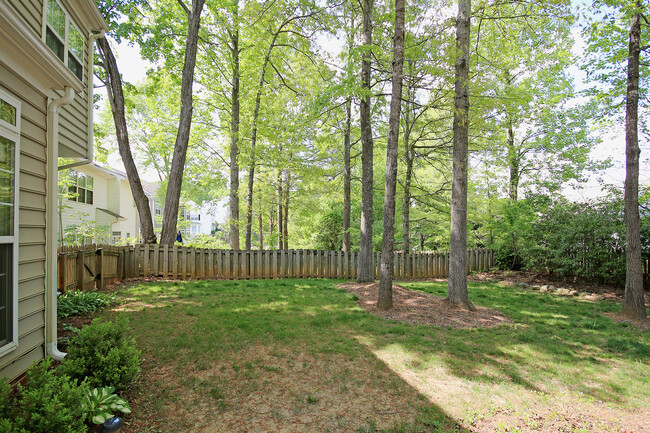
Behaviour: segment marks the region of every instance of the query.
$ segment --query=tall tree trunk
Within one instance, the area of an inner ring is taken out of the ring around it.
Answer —
[[[410,223],[411,187],[413,168],[413,149],[411,148],[410,137],[411,128],[412,128],[410,116],[413,105],[411,98],[414,98],[414,91],[409,86],[404,116],[405,121],[404,136],[403,140],[404,144],[405,172],[404,188],[403,207],[403,252],[409,252],[411,247],[410,240]]]
[[[404,52],[405,0],[395,0],[395,23],[394,46],[392,88],[389,123],[389,132],[387,144],[387,153],[384,210],[382,250],[380,268],[380,280],[377,305],[378,310],[386,310],[393,307],[392,292],[392,285],[394,254],[395,208],[395,200],[397,180],[398,143],[399,137],[402,91]]]
[[[455,75],[455,90],[453,132],[452,202],[451,209],[450,252],[449,275],[447,299],[451,304],[461,306],[470,310],[476,310],[468,298],[467,279],[467,194],[469,123],[469,96],[468,92],[469,78],[469,52],[471,0],[459,0],[458,6]]]
[[[253,193],[256,164],[256,154],[255,156],[258,127],[259,114],[261,103],[261,98],[265,81],[266,71],[272,51],[275,46],[277,38],[282,27],[275,33],[271,43],[266,53],[263,64],[257,90],[253,118],[251,139],[250,162],[248,176],[248,192],[246,214],[245,250],[251,250],[251,245],[253,208]]]
[[[289,247],[288,242],[289,237],[288,232],[289,208],[290,192],[290,185],[291,173],[288,171],[286,171],[286,184],[284,193],[285,193],[284,215],[283,232],[283,249],[288,251]]]
[[[520,161],[514,141],[514,133],[512,125],[512,121],[509,117],[508,121],[506,143],[508,153],[509,177],[509,197],[512,202],[516,202],[518,199],[519,171],[520,167]]]
[[[360,100],[360,118],[362,149],[362,198],[360,246],[358,267],[357,282],[374,282],[373,239],[372,233],[373,219],[373,141],[371,123],[371,104],[370,100],[371,86],[370,79],[371,75],[372,45],[372,35],[373,23],[372,19],[373,5],[373,0],[363,0],[363,56],[361,72],[361,76],[363,95]]]
[[[230,193],[229,198],[230,220],[230,229],[229,236],[231,249],[239,251],[239,166],[238,162],[239,146],[240,99],[240,72],[239,49],[239,33],[238,10],[238,2],[235,2],[235,11],[234,22],[235,28],[231,35],[231,52],[233,60],[233,79],[231,98],[231,126],[230,159]]]
[[[167,191],[165,201],[161,239],[162,244],[172,245],[175,240],[180,196],[191,127],[193,104],[192,90],[193,84],[201,13],[206,0],[194,0],[188,13],[188,32],[183,70],[182,75],[180,119],[168,181]]]
[[[641,26],[641,13],[637,12],[631,20],[629,47],[626,112],[626,176],[624,196],[626,231],[626,283],[622,314],[629,317],[638,318],[643,318],[647,317],[644,298],[643,279],[643,271],[640,240],[640,221],[638,205],[639,158],[640,152],[638,141],[638,109],[639,87],[640,42]],[[640,10],[640,5],[638,1],[637,6]]]
[[[283,242],[283,225],[284,221],[283,214],[283,190],[282,181],[283,183],[282,175],[282,171],[278,170],[278,202],[277,207],[278,229],[278,240],[277,249],[282,250],[284,245]]]
[[[131,190],[140,219],[140,225],[143,243],[150,244],[155,244],[157,239],[154,229],[149,201],[145,193],[131,152],[125,116],[123,88],[121,78],[113,52],[106,38],[99,38],[98,43],[99,50],[103,60],[103,66],[106,72],[106,87],[116,129],[116,134],[119,152],[123,162]]]
[[[259,236],[259,250],[263,250],[264,248],[264,241],[263,226],[263,222],[262,213],[263,211],[262,206],[262,202],[261,195],[258,201],[259,209],[258,214]]]
[[[344,139],[344,192],[343,215],[342,251],[346,252],[351,251],[350,229],[351,207],[351,163],[350,159],[351,149],[351,100],[349,97],[346,102],[346,123]]]

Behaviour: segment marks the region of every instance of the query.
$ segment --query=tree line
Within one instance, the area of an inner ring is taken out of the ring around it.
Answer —
[[[563,188],[570,184],[580,186],[587,174],[608,167],[608,160],[594,160],[589,153],[599,142],[598,128],[625,123],[628,161],[623,203],[626,226],[626,315],[644,316],[639,203],[638,95],[645,91],[645,6],[642,2],[595,0],[587,9],[575,10],[568,1],[459,1],[455,7],[433,0],[382,2],[359,0],[354,2],[205,0],[149,1],[100,0],[98,4],[112,31],[98,40],[96,74],[106,86],[110,110],[103,111],[96,130],[99,155],[116,143],[127,173],[140,218],[143,242],[158,243],[137,167],[157,173],[165,203],[160,243],[174,243],[180,197],[191,197],[197,202],[228,196],[229,220],[223,237],[233,249],[280,248],[311,246],[360,251],[358,282],[372,281],[373,251],[382,250],[379,308],[392,308],[392,251],[398,250],[450,249],[449,302],[473,309],[467,293],[466,252],[467,246],[495,247],[511,266],[541,264],[531,253],[531,233],[554,212]],[[123,83],[113,44],[124,41],[139,45],[142,57],[154,64],[143,83]],[[577,90],[570,68],[581,63],[589,81]],[[577,32],[585,42],[585,55],[578,58],[572,50]]]

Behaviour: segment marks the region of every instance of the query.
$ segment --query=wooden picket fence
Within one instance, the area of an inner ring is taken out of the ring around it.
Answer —
[[[77,247],[62,247],[59,252],[59,290],[64,291],[73,288],[82,289],[105,286],[109,281],[143,277],[158,277],[182,280],[203,279],[230,279],[327,278],[351,279],[356,278],[359,252],[310,250],[306,249],[292,250],[254,250],[248,251],[200,249],[163,245],[140,245],[120,247],[91,245],[81,249]],[[448,275],[449,261],[448,252],[418,252],[412,253],[394,252],[394,279],[416,279],[444,277]],[[468,272],[488,270],[494,266],[494,254],[492,250],[482,249],[468,250]],[[379,278],[380,253],[376,252],[374,257],[376,278]]]

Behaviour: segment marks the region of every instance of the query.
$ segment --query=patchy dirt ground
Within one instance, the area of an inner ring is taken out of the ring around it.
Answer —
[[[289,352],[280,347],[269,347],[257,345],[237,353],[236,359],[216,359],[208,365],[197,365],[181,372],[172,365],[158,365],[145,353],[143,373],[127,397],[134,411],[122,433],[195,432],[215,433],[240,432],[345,432],[366,431],[371,419],[379,427],[386,427],[414,419],[418,414],[417,406],[430,402],[446,410],[451,425],[458,423],[456,431],[482,433],[499,432],[650,433],[650,408],[634,412],[615,409],[599,401],[586,402],[579,396],[569,394],[553,395],[527,391],[510,401],[503,401],[497,390],[491,403],[476,402],[476,415],[451,409],[454,399],[471,405],[476,392],[459,378],[443,371],[426,369],[417,373],[404,367],[408,360],[396,359],[394,353],[362,351],[355,360],[339,354],[316,356],[308,350]],[[511,323],[510,319],[498,311],[480,307],[476,313],[452,307],[442,298],[394,285],[394,310],[379,313],[376,308],[377,284],[360,284],[349,282],[339,286],[358,297],[358,304],[375,314],[409,323],[458,328],[479,327],[488,328]],[[538,290],[544,285],[568,290],[557,294],[572,296],[579,292],[598,299],[620,300],[623,295],[622,289],[579,282],[564,281],[524,272],[504,274],[480,274],[469,277],[475,281],[499,281],[503,284]],[[59,336],[65,337],[73,334],[62,327],[63,322],[79,328],[91,322],[93,315],[60,320]],[[152,396],[167,393],[173,397],[165,407],[152,407]],[[643,329],[650,329],[646,320],[635,324]]]
[[[495,310],[477,306],[477,311],[472,312],[452,305],[443,298],[437,296],[408,289],[396,284],[393,285],[393,308],[386,311],[379,311],[376,306],[377,302],[378,283],[365,283],[347,282],[338,286],[351,293],[357,295],[358,299],[357,303],[365,309],[384,318],[420,325],[425,324],[442,327],[462,328],[475,327],[488,328],[511,322],[506,316]]]

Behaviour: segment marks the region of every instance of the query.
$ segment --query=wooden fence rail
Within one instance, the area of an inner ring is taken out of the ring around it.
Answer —
[[[86,247],[64,247],[59,250],[58,272],[59,276],[59,290],[84,289],[95,287],[104,287],[108,281],[142,277],[159,277],[183,280],[200,279],[231,279],[326,278],[352,279],[356,277],[359,252],[310,250],[306,249],[290,250],[212,250],[163,245],[146,245],[125,246],[125,247],[90,245]],[[415,279],[444,277],[448,275],[449,261],[448,252],[418,252],[412,253],[394,252],[394,279]],[[468,272],[488,270],[494,266],[494,254],[492,250],[482,249],[468,250]],[[380,253],[376,252],[374,257],[376,278],[379,278]]]

